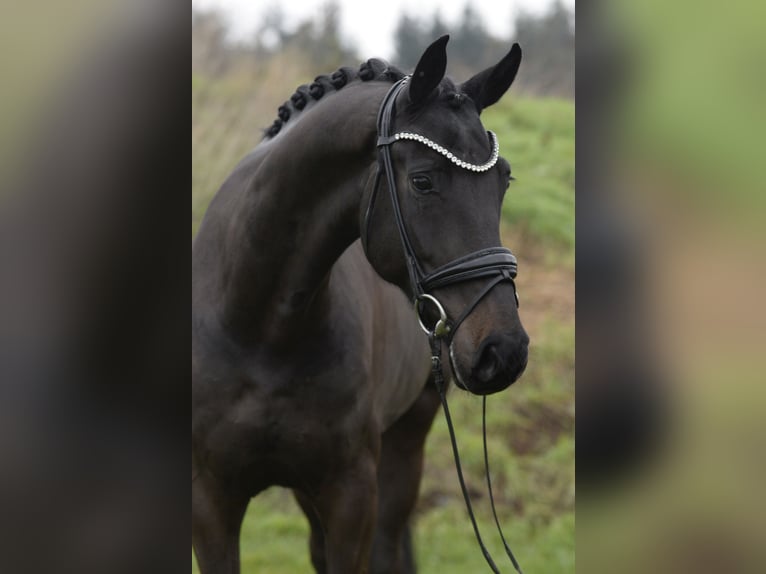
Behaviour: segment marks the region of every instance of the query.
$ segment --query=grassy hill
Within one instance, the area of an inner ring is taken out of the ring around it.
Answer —
[[[520,381],[505,392],[491,397],[488,403],[489,451],[500,519],[510,543],[526,572],[552,574],[574,572],[574,104],[570,101],[518,99],[511,95],[483,114],[484,124],[498,134],[502,155],[511,162],[516,180],[512,184],[503,207],[503,238],[519,258],[520,315],[531,337],[529,368]],[[237,160],[260,140],[260,129],[270,123],[278,105],[296,84],[280,83],[282,91],[270,86],[268,94],[253,92],[254,81],[235,80],[213,83],[194,76],[192,83],[192,231],[194,235],[210,198]],[[445,422],[438,417],[428,442],[425,473],[415,519],[415,542],[421,574],[445,574],[487,571],[486,566],[474,539],[457,483]],[[248,509],[241,540],[243,573],[291,574],[311,571],[308,555],[308,525],[288,492],[274,488],[255,499]],[[453,390],[450,400],[465,470],[482,532],[502,571],[511,571],[495,533],[484,485],[481,437],[481,399]]]

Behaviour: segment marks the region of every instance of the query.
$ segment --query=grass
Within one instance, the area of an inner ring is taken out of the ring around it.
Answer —
[[[574,572],[574,329],[549,320],[541,327],[531,351],[530,366],[523,379],[507,391],[488,400],[488,417],[490,462],[499,516],[508,540],[526,572],[553,574]],[[427,445],[426,466],[415,518],[415,544],[420,572],[445,574],[486,571],[464,507],[455,473],[446,425],[441,415],[436,421]],[[248,509],[241,538],[243,572],[293,573],[311,571],[308,556],[308,526],[288,490],[273,488],[255,499]],[[494,527],[484,486],[481,434],[481,399],[459,391],[453,391],[450,400],[468,486],[472,495],[481,530],[490,551],[499,563],[504,554]]]
[[[509,97],[483,114],[484,124],[498,134],[503,155],[511,162],[516,180],[509,189],[503,211],[503,231],[520,260],[521,316],[532,340],[528,370],[518,384],[488,400],[489,451],[499,515],[508,539],[526,573],[558,574],[574,572],[574,314],[573,291],[574,233],[574,106],[572,102]],[[230,80],[212,82],[195,75],[192,82],[192,231],[194,235],[210,198],[237,160],[260,140],[260,128],[269,124],[279,103],[305,78],[282,77],[266,96],[254,92],[255,81]],[[445,574],[487,571],[467,517],[455,472],[445,422],[440,415],[429,438],[421,494],[414,518],[416,554],[421,574]],[[241,543],[243,573],[262,572],[273,574],[311,572],[308,554],[308,526],[289,492],[274,487],[252,501],[244,521]],[[467,479],[484,539],[502,571],[511,571],[494,528],[484,487],[481,435],[481,399],[453,390],[450,401]]]
[[[547,248],[572,250],[575,238],[574,211],[575,152],[574,123],[574,105],[569,101],[518,99],[507,98],[502,102],[486,111],[483,116],[484,124],[497,133],[502,154],[511,162],[513,175],[518,179],[512,183],[503,206],[503,215],[506,223],[522,228]]]

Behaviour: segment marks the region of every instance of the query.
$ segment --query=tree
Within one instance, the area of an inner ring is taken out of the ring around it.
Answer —
[[[337,67],[354,59],[354,50],[344,44],[341,34],[341,10],[337,0],[330,0],[322,6],[320,20],[317,27],[314,47],[315,53],[314,59],[320,69],[328,69]]]
[[[427,46],[428,38],[423,27],[420,22],[404,13],[401,13],[394,32],[395,50],[394,63],[406,70],[412,69],[417,63],[422,53]]]
[[[320,7],[320,15],[318,19],[307,18],[300,22],[294,30],[288,31],[284,25],[284,17],[281,8],[275,7],[269,11],[256,37],[256,50],[265,55],[288,51],[296,53],[310,63],[312,69],[329,71],[331,69],[358,59],[354,49],[344,42],[340,30],[340,7],[336,0],[329,0]]]
[[[449,33],[449,29],[443,20],[439,9],[437,9],[434,14],[434,17],[430,28],[429,37],[429,41],[432,41],[448,33]]]
[[[400,15],[394,34],[395,50],[394,63],[405,69],[412,69],[427,46],[438,37],[450,32],[450,71],[457,76],[465,76],[476,72],[492,63],[491,58],[498,55],[494,41],[488,33],[479,13],[470,4],[466,3],[459,25],[450,28],[443,19],[439,10],[435,11],[430,22],[418,20],[404,13]]]
[[[570,97],[574,97],[575,43],[575,35],[571,13],[558,1],[551,6],[549,12],[539,17],[521,12],[516,19],[517,41],[521,44],[524,51],[524,58],[519,79],[524,88],[537,93]]]
[[[261,24],[258,29],[255,36],[255,42],[256,52],[260,54],[266,54],[278,50],[283,46],[288,35],[285,24],[285,17],[283,9],[278,5],[272,5],[264,11]]]
[[[484,65],[490,41],[490,37],[480,16],[470,3],[466,3],[463,12],[460,24],[457,28],[451,42],[454,55],[465,65],[470,68],[480,67]]]
[[[214,75],[220,74],[225,70],[227,62],[226,29],[226,24],[220,13],[216,11],[201,11],[192,9],[192,69]]]

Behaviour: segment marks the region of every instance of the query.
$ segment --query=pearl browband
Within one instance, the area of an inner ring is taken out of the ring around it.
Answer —
[[[447,158],[454,164],[461,168],[480,173],[485,172],[495,166],[499,157],[499,144],[496,135],[491,131],[487,131],[488,135],[492,143],[492,151],[489,160],[483,164],[479,165],[469,163],[460,159],[448,150],[422,135],[408,132],[401,132],[397,133],[392,136],[393,141],[409,140],[421,143],[432,149]]]

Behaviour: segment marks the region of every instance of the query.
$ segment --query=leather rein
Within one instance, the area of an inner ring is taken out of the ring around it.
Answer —
[[[512,283],[517,307],[519,302],[514,279],[517,274],[517,260],[509,249],[502,247],[490,247],[470,253],[428,272],[424,270],[412,246],[403,217],[396,185],[396,179],[391,154],[391,146],[398,141],[414,141],[425,145],[444,156],[459,167],[479,173],[487,171],[495,165],[499,156],[497,137],[491,132],[487,132],[493,148],[489,161],[479,165],[474,165],[456,158],[451,152],[424,136],[408,132],[392,133],[396,99],[411,77],[407,76],[394,84],[385,96],[378,114],[377,125],[378,169],[365,216],[362,240],[366,252],[369,226],[376,195],[383,175],[386,179],[396,224],[404,251],[418,319],[421,327],[428,336],[432,354],[432,376],[440,397],[447,422],[460,485],[474,532],[485,559],[494,573],[500,573],[481,538],[463,476],[454,430],[446,398],[446,389],[441,358],[442,340],[450,347],[457,329],[490,291],[504,281]],[[431,293],[435,290],[474,279],[486,279],[486,284],[456,319],[450,319],[439,300]],[[482,423],[486,476],[493,516],[508,556],[517,572],[522,574],[519,564],[505,539],[496,513],[489,471],[486,435],[486,395],[483,399]],[[432,329],[427,326],[422,315],[425,303],[433,305],[440,316]]]

